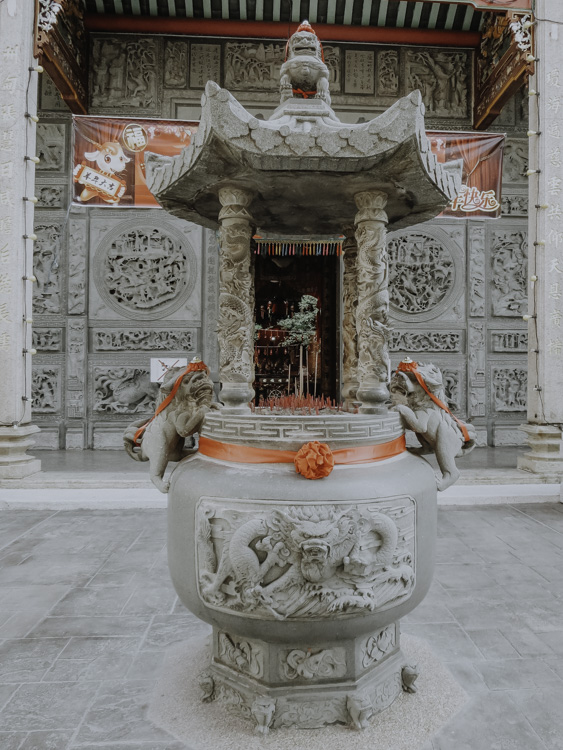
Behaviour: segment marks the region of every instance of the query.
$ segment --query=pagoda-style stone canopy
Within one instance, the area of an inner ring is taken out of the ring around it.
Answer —
[[[420,92],[416,91],[398,101],[386,112],[366,123],[351,125],[342,123],[326,102],[319,98],[291,98],[282,103],[267,122],[251,115],[230,93],[213,82],[208,82],[202,100],[201,122],[193,143],[175,158],[147,154],[147,184],[162,206],[172,214],[210,228],[217,228],[220,205],[217,191],[230,183],[248,189],[254,196],[251,212],[260,231],[304,235],[308,233],[339,234],[356,211],[354,195],[365,190],[379,190],[387,195],[388,226],[397,229],[425,221],[437,215],[460,190],[460,162],[441,165],[432,153],[424,129],[424,107]]]
[[[291,238],[340,235],[344,240],[344,372],[342,393],[349,406],[357,398],[364,413],[376,413],[389,396],[390,365],[388,352],[389,324],[385,239],[388,226],[398,229],[436,217],[461,188],[461,161],[441,165],[432,153],[424,128],[424,106],[418,90],[395,103],[389,110],[367,123],[352,125],[341,123],[331,108],[328,67],[324,63],[321,43],[306,20],[288,40],[286,59],[280,69],[280,105],[267,122],[252,116],[228,91],[209,81],[202,98],[202,120],[192,144],[176,157],[146,154],[146,183],[162,206],[170,213],[208,228],[220,228],[221,287],[219,329],[221,396],[225,409],[246,411],[253,396],[254,296],[250,259],[254,231]]]

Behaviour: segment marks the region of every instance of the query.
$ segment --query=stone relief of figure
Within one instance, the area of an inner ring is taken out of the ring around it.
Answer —
[[[150,461],[150,480],[162,493],[167,493],[169,484],[162,479],[169,461],[179,461],[192,452],[184,447],[184,440],[199,431],[207,412],[216,405],[212,404],[213,392],[213,385],[206,368],[188,372],[182,367],[170,369],[164,377],[157,402],[155,416],[147,423],[146,419],[137,420],[127,428],[124,434],[124,447],[128,454],[137,461]],[[161,408],[165,401],[169,396],[173,397],[165,407]]]
[[[322,57],[322,47],[317,36],[308,22],[304,21],[290,38],[288,42],[286,59],[280,69],[280,90],[282,102],[296,95],[299,97],[320,99],[330,106],[331,102],[329,90],[329,71]]]
[[[438,490],[442,491],[456,482],[460,475],[454,459],[475,448],[476,433],[473,427],[465,424],[455,418],[446,405],[446,396],[443,377],[441,371],[433,365],[414,362],[407,357],[399,366],[391,381],[390,390],[394,409],[400,413],[404,428],[414,431],[422,447],[410,450],[419,455],[435,453],[441,474],[436,476]]]

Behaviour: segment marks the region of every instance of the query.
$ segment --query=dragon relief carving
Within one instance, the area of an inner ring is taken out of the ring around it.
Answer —
[[[323,59],[321,44],[317,36],[308,22],[304,21],[290,38],[288,42],[286,59],[280,70],[280,93],[282,102],[295,96],[302,98],[313,98],[320,99],[330,106],[331,102],[329,90],[329,70]]]
[[[340,648],[310,650],[294,649],[282,657],[281,670],[282,677],[292,680],[300,678],[306,680],[335,679],[344,677],[347,670],[345,654],[345,649]]]
[[[150,478],[154,485],[163,493],[168,493],[169,482],[165,482],[163,478],[167,465],[171,461],[179,461],[194,451],[184,447],[185,438],[190,437],[200,430],[207,412],[217,404],[212,404],[213,394],[213,384],[206,369],[186,373],[170,403],[149,422],[145,419],[137,420],[126,429],[123,439],[126,452],[136,461],[150,461]],[[176,367],[169,370],[163,379],[155,406],[156,410],[171,393],[180,375],[186,370],[182,367]],[[139,434],[145,424],[147,428]]]
[[[212,499],[202,499],[197,512],[197,542],[199,594],[206,603],[218,609],[262,618],[282,620],[290,619],[342,617],[366,610],[371,611],[402,600],[409,596],[414,584],[412,530],[400,531],[398,527],[414,523],[411,514],[405,512],[404,502],[411,503],[408,497],[387,515],[369,506],[287,506],[283,509],[252,508],[244,512],[230,510]]]
[[[457,421],[445,406],[447,399],[443,375],[439,368],[431,364],[414,363],[407,358],[401,364],[391,380],[390,391],[395,410],[399,412],[404,428],[414,432],[421,444],[421,448],[413,448],[409,450],[418,455],[435,453],[441,474],[436,474],[437,488],[441,492],[457,481],[460,475],[454,459],[467,453],[475,447],[476,434],[473,427]],[[469,440],[465,440],[461,424],[467,429]],[[427,391],[417,378],[417,373],[425,384]],[[442,406],[435,402],[433,398],[441,402]],[[401,370],[401,365],[406,365],[405,369]]]
[[[249,642],[221,632],[218,636],[218,655],[221,660],[241,672],[246,673],[256,678],[262,678],[264,674],[264,649]]]

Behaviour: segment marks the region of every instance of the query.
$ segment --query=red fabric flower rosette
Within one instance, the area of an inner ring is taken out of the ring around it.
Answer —
[[[303,445],[295,457],[294,462],[297,472],[307,479],[318,479],[326,477],[332,472],[335,464],[334,456],[329,446],[325,443],[321,443],[318,441],[312,441]]]

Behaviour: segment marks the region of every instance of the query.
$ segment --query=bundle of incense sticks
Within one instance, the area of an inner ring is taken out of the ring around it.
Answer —
[[[269,399],[260,398],[258,405],[251,404],[252,411],[259,414],[274,413],[296,414],[303,415],[319,415],[321,411],[337,413],[342,411],[342,403],[337,403],[336,400],[324,396],[316,397],[309,395],[300,395],[293,394]]]

